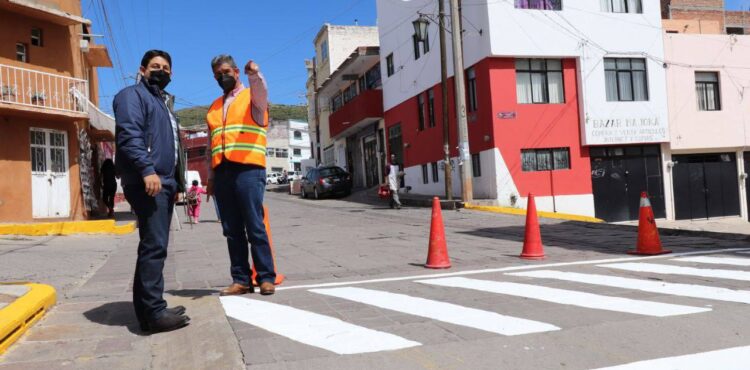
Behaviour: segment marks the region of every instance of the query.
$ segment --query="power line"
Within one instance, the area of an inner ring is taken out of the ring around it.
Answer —
[[[98,4],[99,4],[105,25],[109,35],[110,43],[112,47],[117,63],[118,69],[122,78],[120,82],[121,86],[124,86],[126,76],[123,70],[122,64],[119,51],[117,47],[109,18],[107,12],[106,8],[102,0],[98,0]]]

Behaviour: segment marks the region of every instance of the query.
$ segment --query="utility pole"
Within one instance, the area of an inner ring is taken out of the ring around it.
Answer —
[[[469,149],[465,90],[462,42],[461,17],[459,6],[459,0],[450,0],[451,22],[453,46],[454,73],[455,91],[455,101],[457,117],[458,131],[458,143],[459,159],[462,183],[462,199],[465,204],[473,201],[473,192],[471,155]]]
[[[320,165],[322,161],[320,157],[321,153],[320,148],[320,121],[318,99],[317,72],[317,55],[313,57],[313,93],[314,101],[315,127],[316,127],[315,132],[316,138],[315,143],[315,147],[311,148],[314,156],[316,160],[316,166]]]
[[[443,145],[445,165],[444,166],[445,188],[446,200],[453,200],[452,187],[452,166],[450,158],[450,140],[449,117],[447,70],[445,15],[445,11],[444,0],[438,0],[439,6],[438,22],[439,26],[440,55],[441,69],[442,114],[443,132]]]

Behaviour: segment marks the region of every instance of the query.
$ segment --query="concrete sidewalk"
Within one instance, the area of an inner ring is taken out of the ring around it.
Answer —
[[[216,247],[197,235],[208,232],[219,241],[220,229],[210,206],[205,211],[209,223],[191,230],[190,225],[182,224],[183,231],[171,233],[169,254],[164,271],[166,298],[170,306],[184,305],[193,320],[189,326],[177,331],[147,336],[140,332],[132,308],[132,279],[138,241],[138,233],[121,236],[79,236],[42,240],[27,247],[11,246],[4,258],[0,279],[23,275],[22,271],[33,270],[47,271],[49,275],[31,276],[26,278],[49,281],[60,288],[60,301],[46,318],[38,323],[0,358],[0,369],[210,369],[244,369],[242,354],[237,340],[218,300],[218,288],[229,284],[226,249]],[[38,259],[49,243],[54,245],[50,254],[56,256],[45,261]],[[25,250],[27,257],[14,251]],[[55,259],[64,265],[59,266]]]

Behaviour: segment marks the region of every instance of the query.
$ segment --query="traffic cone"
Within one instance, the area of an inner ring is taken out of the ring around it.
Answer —
[[[279,273],[275,263],[275,255],[273,245],[271,232],[269,218],[268,213],[269,215],[268,208],[263,204],[264,219],[264,223],[268,238],[273,260],[274,266],[274,271],[276,271],[276,277],[274,283],[275,285],[279,285],[284,281],[285,277],[283,274]],[[257,272],[253,263],[252,270],[252,284],[255,286],[259,286],[256,280]]]
[[[545,258],[541,237],[535,202],[533,194],[529,193],[528,196],[526,221],[524,242],[523,246],[523,250],[520,257],[526,259],[539,260]]]
[[[450,260],[448,254],[440,203],[438,198],[434,196],[433,201],[430,234],[428,256],[425,266],[427,268],[437,269],[450,268],[451,266]]]
[[[629,254],[642,255],[655,255],[671,253],[671,250],[663,250],[662,247],[652,208],[646,191],[641,193],[638,231],[637,250],[628,251]]]

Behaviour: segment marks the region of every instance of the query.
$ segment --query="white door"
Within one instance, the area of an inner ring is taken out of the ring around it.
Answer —
[[[68,217],[70,213],[70,195],[68,165],[68,156],[67,133],[63,131],[36,129],[31,129],[30,133],[32,177],[32,214],[34,218],[59,218]]]

